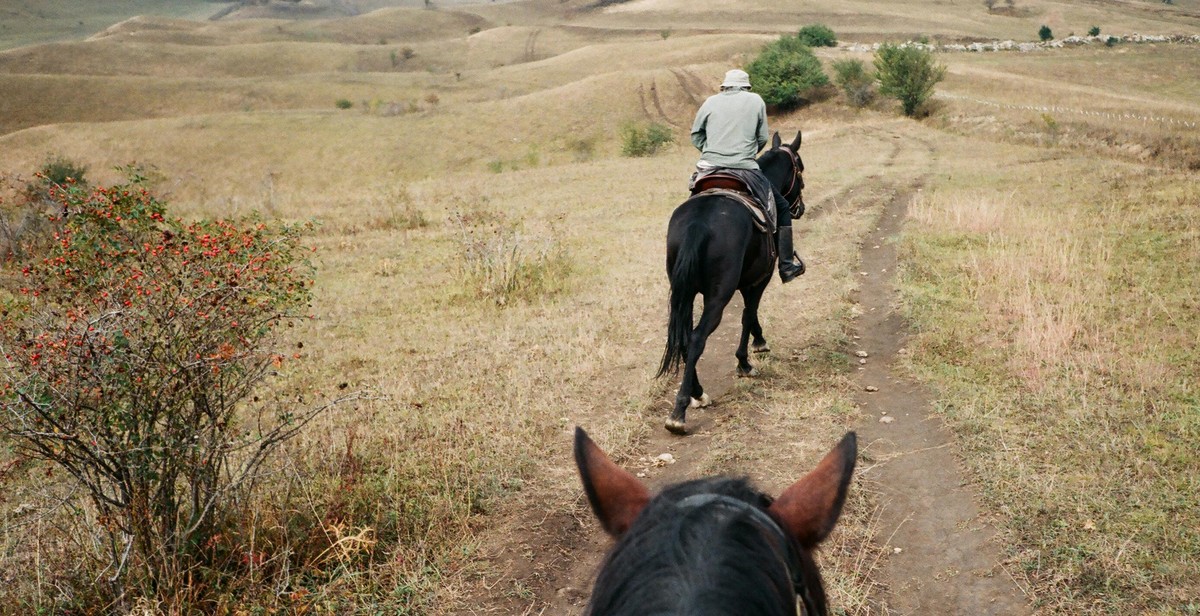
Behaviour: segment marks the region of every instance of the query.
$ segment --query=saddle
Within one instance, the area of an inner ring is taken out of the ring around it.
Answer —
[[[769,215],[766,207],[754,198],[748,186],[739,178],[732,174],[717,171],[697,177],[691,189],[691,197],[714,195],[722,195],[733,199],[744,205],[750,213],[756,229],[762,233],[770,235],[774,234],[775,218]]]

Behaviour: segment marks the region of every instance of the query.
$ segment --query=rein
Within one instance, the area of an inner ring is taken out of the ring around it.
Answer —
[[[777,150],[786,153],[791,163],[793,171],[790,175],[790,181],[787,190],[781,192],[790,204],[795,198],[791,196],[792,191],[796,188],[797,182],[800,178],[802,171],[799,160],[799,156],[788,147],[784,146],[780,146]]]
[[[791,542],[775,520],[761,509],[741,500],[724,495],[712,493],[690,495],[674,504],[679,509],[694,509],[706,506],[718,507],[737,513],[747,513],[757,527],[776,537],[782,545],[786,555],[784,563],[792,583],[794,592],[799,596],[803,604],[805,616],[821,616],[810,593]]]

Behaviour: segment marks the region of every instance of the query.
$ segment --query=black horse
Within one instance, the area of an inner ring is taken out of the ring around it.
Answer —
[[[667,269],[670,282],[670,310],[667,340],[658,375],[674,372],[683,362],[684,374],[666,429],[678,434],[686,434],[686,412],[689,407],[707,406],[710,400],[697,378],[696,364],[704,351],[707,340],[720,323],[723,311],[736,291],[740,291],[744,301],[740,342],[736,353],[738,376],[753,376],[757,373],[748,360],[747,345],[752,335],[755,353],[769,351],[757,314],[758,305],[774,271],[776,239],[756,230],[751,212],[733,197],[718,195],[696,195],[676,208],[670,220],[667,239]],[[802,212],[803,163],[799,155],[802,134],[798,131],[792,144],[783,145],[777,132],[773,137],[771,147],[756,160],[775,189]],[[703,313],[693,328],[693,302],[697,294],[703,295]]]
[[[827,616],[827,605],[821,577],[811,552],[831,532],[841,512],[856,461],[856,435],[850,432],[810,473],[786,489],[776,501],[755,489],[745,479],[709,478],[670,485],[652,500],[646,488],[633,476],[613,463],[581,428],[576,428],[574,451],[577,465],[590,505],[606,532],[619,539],[602,564],[586,614],[590,616],[639,616],[665,614],[687,614],[693,616],[796,616],[798,596],[807,616]]]

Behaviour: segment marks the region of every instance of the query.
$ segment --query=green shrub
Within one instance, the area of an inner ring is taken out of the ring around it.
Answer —
[[[805,26],[799,30],[797,37],[803,43],[811,47],[835,47],[837,44],[836,34],[828,27],[822,24],[814,24]]]
[[[349,109],[353,107],[353,102],[347,99],[343,98],[342,99],[338,99],[335,103],[336,108],[344,110]]]
[[[885,44],[875,53],[874,62],[876,77],[880,83],[880,94],[897,99],[901,102],[905,116],[914,116],[920,107],[932,96],[934,86],[945,77],[946,66],[936,64],[931,52],[914,47],[905,47]]]
[[[867,71],[863,62],[857,59],[842,59],[833,62],[831,66],[834,74],[834,82],[843,92],[850,105],[854,107],[863,107],[870,103],[874,97],[874,77]]]
[[[1051,28],[1047,25],[1042,25],[1038,32],[1038,35],[1041,41],[1048,41],[1053,39],[1053,34]]]
[[[674,137],[669,126],[655,122],[645,125],[630,122],[621,127],[622,151],[623,156],[636,157],[651,156],[662,150],[667,145],[674,142]]]
[[[1088,36],[1099,36],[1102,30],[1097,26],[1092,26],[1088,31]]]
[[[1119,43],[1120,39],[1114,36],[1108,36],[1105,42],[1106,47],[1112,47]]]
[[[54,155],[46,159],[38,173],[40,183],[45,186],[56,185],[65,186],[69,179],[86,186],[86,176],[87,167],[60,155]]]
[[[829,80],[811,49],[796,37],[786,36],[768,45],[746,68],[755,91],[760,94],[767,104],[783,107],[792,107],[802,102],[805,96],[815,89],[829,84]]]

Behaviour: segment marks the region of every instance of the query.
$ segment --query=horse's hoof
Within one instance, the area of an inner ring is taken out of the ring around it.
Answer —
[[[740,378],[750,378],[759,376],[759,372],[756,368],[752,367],[748,370],[742,370],[739,366],[736,372],[736,376]]]
[[[699,399],[691,398],[689,404],[689,408],[693,409],[696,408],[701,408],[709,406],[711,403],[711,397],[707,393],[703,393]]]
[[[770,352],[770,348],[767,342],[764,342],[760,344],[756,343],[752,344],[751,348],[753,353],[759,354],[764,353]]]
[[[665,428],[670,432],[677,435],[687,435],[686,422],[670,418],[665,423]]]

